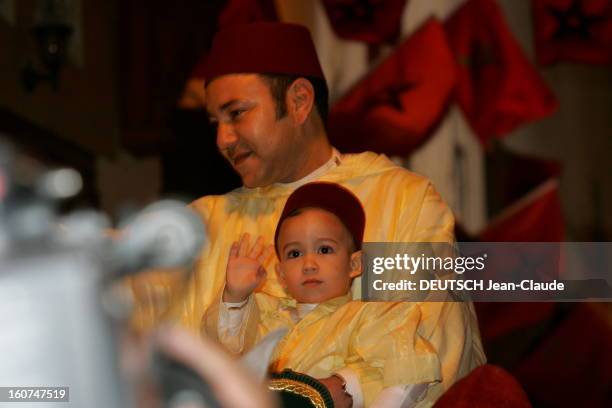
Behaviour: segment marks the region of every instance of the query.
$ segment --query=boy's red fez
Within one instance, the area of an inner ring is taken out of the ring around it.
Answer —
[[[215,36],[205,72],[205,79],[208,84],[216,77],[227,74],[250,73],[283,74],[324,78],[312,39],[307,28],[296,24],[269,22],[259,22],[247,24],[238,24],[218,32]]]
[[[289,197],[282,212],[276,228],[274,240],[276,252],[278,256],[278,238],[281,226],[284,220],[296,210],[308,207],[319,208],[327,211],[338,217],[351,234],[353,238],[356,250],[360,250],[362,244],[365,225],[365,213],[359,199],[351,192],[338,184],[325,182],[316,182],[303,185],[294,191]]]

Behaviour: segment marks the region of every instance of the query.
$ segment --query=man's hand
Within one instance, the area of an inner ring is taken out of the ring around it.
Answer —
[[[337,376],[331,376],[326,378],[317,380],[327,387],[330,393],[334,402],[334,407],[341,408],[351,408],[353,404],[353,400],[350,394],[346,393],[343,385],[343,381]]]
[[[249,248],[250,235],[246,233],[241,236],[240,242],[233,242],[230,251],[226,272],[226,283],[223,295],[223,302],[242,302],[262,283],[266,276],[266,272],[263,266],[263,262],[269,257],[273,249],[271,245],[265,247],[261,236],[257,239],[252,248]]]

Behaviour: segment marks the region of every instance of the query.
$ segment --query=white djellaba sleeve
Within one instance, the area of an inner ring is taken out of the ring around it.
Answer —
[[[238,303],[224,302],[222,301],[219,309],[218,332],[218,336],[220,343],[231,352],[237,354],[242,352],[244,347],[244,337],[242,329],[246,322],[246,309],[245,305],[248,303],[248,299]]]
[[[394,386],[383,389],[370,406],[370,408],[388,408],[392,407],[403,408],[410,408],[415,406],[425,396],[429,384],[412,384],[414,385]],[[346,390],[353,398],[353,408],[364,408],[364,401],[360,383],[357,375],[349,368],[344,368],[335,372],[344,379],[346,383]]]

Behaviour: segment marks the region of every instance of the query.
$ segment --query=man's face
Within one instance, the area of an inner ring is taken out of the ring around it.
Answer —
[[[281,282],[289,294],[299,302],[306,303],[320,303],[348,293],[352,279],[361,273],[360,252],[353,252],[352,239],[347,229],[337,217],[328,211],[316,208],[305,208],[298,214],[285,219],[279,232],[278,243],[280,262],[278,269],[279,277]]]
[[[268,86],[262,78],[255,74],[231,74],[216,78],[206,87],[206,102],[211,121],[218,126],[216,141],[218,148],[240,176],[245,186],[250,187],[266,186],[276,182],[290,182],[295,171],[296,160],[299,156],[301,148],[296,137],[296,131],[289,116],[280,119],[276,118],[276,106]]]

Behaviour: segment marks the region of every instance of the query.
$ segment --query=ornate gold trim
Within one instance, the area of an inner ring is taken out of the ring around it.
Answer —
[[[304,397],[308,398],[315,408],[327,408],[323,398],[315,388],[311,386],[298,381],[281,378],[279,379],[273,379],[269,381],[268,388],[273,391],[286,391]]]

